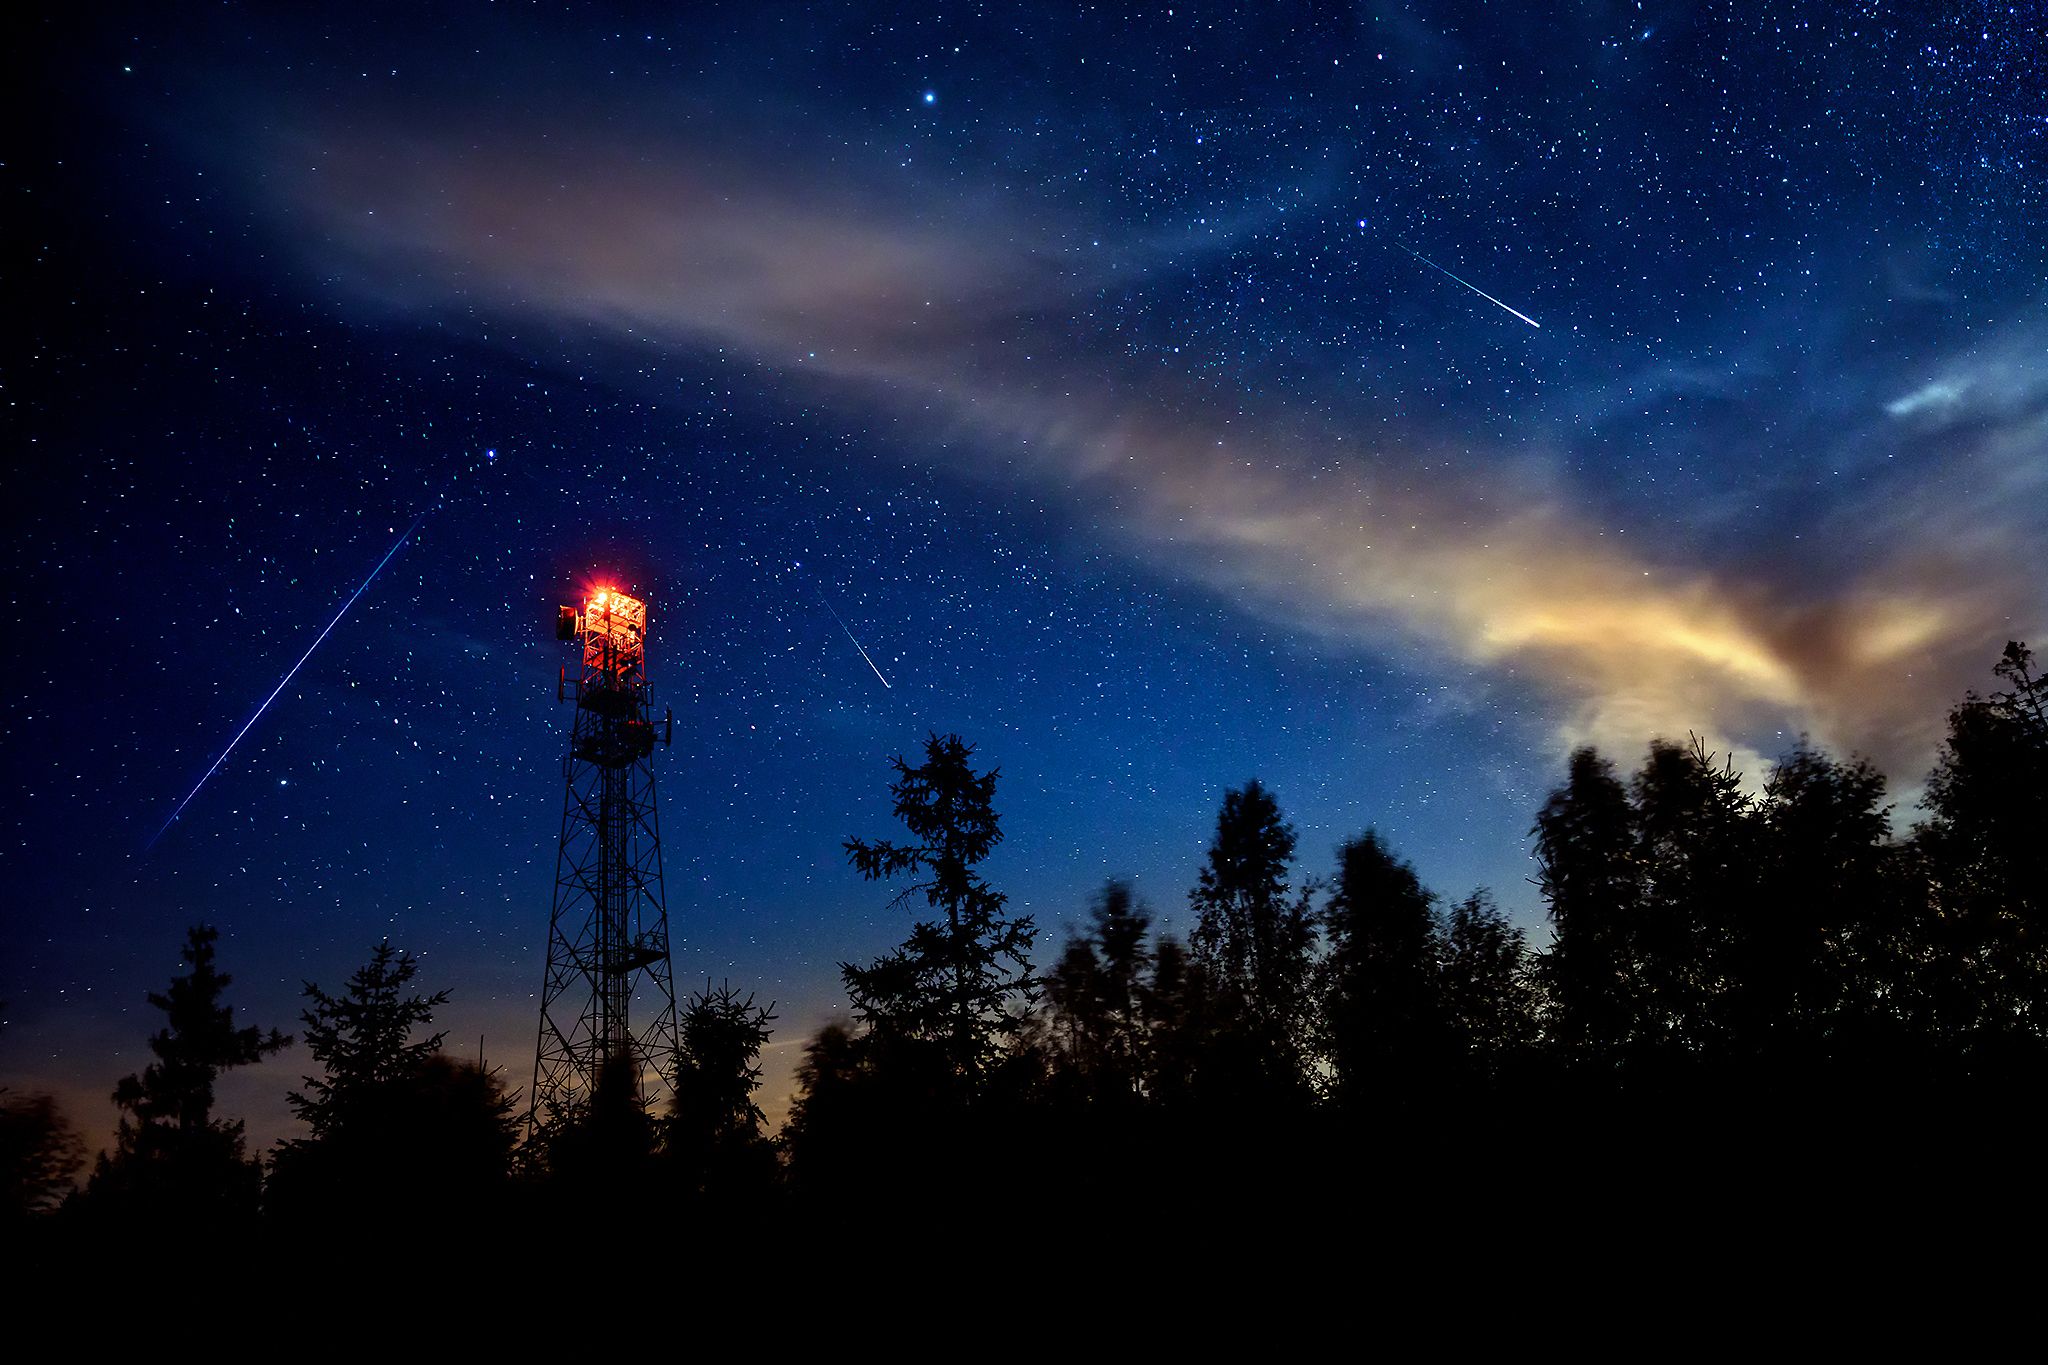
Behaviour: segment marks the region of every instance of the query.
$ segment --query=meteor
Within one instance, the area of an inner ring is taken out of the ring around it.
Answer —
[[[232,738],[200,779],[178,804],[169,817],[145,846],[145,852],[154,847],[266,711],[426,518],[428,511],[422,511],[398,538],[361,584],[342,604],[339,609],[296,662]]]
[[[874,673],[885,689],[893,690],[892,686],[883,675],[865,649],[854,636],[850,629],[829,602],[821,593],[820,600],[834,619],[839,624],[849,640]]]
[[[1510,313],[1533,328],[1541,330],[1540,323],[1497,299],[1450,271],[1402,244],[1402,250],[1424,264],[1450,278],[1472,292]]]

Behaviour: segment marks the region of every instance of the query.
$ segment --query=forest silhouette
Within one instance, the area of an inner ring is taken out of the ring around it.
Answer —
[[[1996,663],[1997,689],[1954,706],[1918,823],[1897,833],[1881,773],[1800,742],[1755,786],[1697,742],[1655,742],[1633,774],[1591,749],[1575,751],[1531,829],[1551,942],[1535,950],[1482,888],[1449,902],[1371,828],[1341,844],[1325,878],[1303,855],[1277,795],[1255,780],[1226,793],[1187,904],[1189,933],[1171,936],[1129,882],[1110,880],[1051,951],[980,870],[1002,837],[995,773],[957,736],[931,736],[919,761],[893,760],[897,839],[847,839],[849,870],[888,889],[911,923],[901,947],[870,963],[841,965],[853,1019],[807,1041],[789,1121],[771,1134],[756,1099],[774,1012],[737,987],[708,985],[683,1004],[673,1104],[653,1113],[639,1101],[639,1058],[612,1058],[584,1109],[529,1135],[504,1074],[450,1058],[431,1026],[449,994],[417,988],[418,961],[385,943],[334,993],[309,982],[296,1039],[237,1022],[211,927],[190,930],[181,974],[148,1000],[162,1016],[145,1070],[118,1081],[119,1130],[78,1187],[86,1145],[48,1096],[0,1094],[5,1219],[87,1235],[161,1226],[330,1240],[398,1212],[427,1226],[576,1228],[711,1213],[727,1228],[816,1218],[878,1229],[942,1215],[1065,1234],[1139,1219],[1153,1238],[1199,1208],[1310,1219],[1347,1200],[1389,1217],[1498,1217],[1590,1193],[1704,1211],[1723,1193],[1803,1189],[1846,1201],[1971,1159],[2003,1125],[2027,1125],[2048,1066],[2048,686],[2017,642]],[[282,1052],[304,1075],[288,1099],[304,1131],[259,1156],[214,1102],[220,1074]]]

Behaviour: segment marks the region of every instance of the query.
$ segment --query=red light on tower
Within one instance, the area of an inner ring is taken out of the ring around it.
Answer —
[[[647,609],[644,601],[609,588],[598,588],[587,601],[582,615],[582,637],[584,645],[584,667],[586,675],[597,673],[616,679],[640,675],[643,671]]]

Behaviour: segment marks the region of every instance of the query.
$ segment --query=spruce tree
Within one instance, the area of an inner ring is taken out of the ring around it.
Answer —
[[[1011,1006],[1030,1000],[1038,986],[1028,955],[1035,937],[1032,917],[1008,917],[1005,896],[988,885],[976,868],[1001,840],[1000,821],[992,803],[999,772],[976,774],[970,763],[974,750],[955,735],[927,739],[924,763],[915,766],[895,757],[894,812],[911,836],[910,842],[847,840],[844,845],[850,863],[868,880],[914,879],[892,902],[898,906],[920,897],[936,918],[917,922],[902,947],[867,967],[840,965],[857,1017],[890,1041],[936,1046],[965,1095],[975,1093],[1008,1039],[1017,1036],[1022,1022]]]
[[[215,1085],[223,1071],[259,1062],[288,1046],[292,1040],[274,1030],[235,1025],[233,1008],[222,999],[233,978],[216,967],[217,930],[204,924],[192,927],[180,955],[189,970],[173,977],[165,993],[149,992],[148,1002],[165,1015],[165,1025],[148,1040],[155,1061],[119,1082],[112,1098],[122,1111],[114,1151],[99,1158],[87,1192],[87,1206],[94,1211],[159,1220],[194,1231],[207,1224],[250,1216],[256,1209],[261,1171],[244,1154],[244,1124],[214,1117]]]
[[[430,996],[404,994],[418,970],[417,960],[386,942],[376,945],[370,961],[351,976],[341,996],[332,996],[310,981],[302,989],[312,1004],[302,1015],[305,1042],[313,1060],[323,1066],[325,1075],[303,1077],[304,1090],[286,1096],[296,1115],[311,1128],[314,1140],[350,1137],[358,1130],[387,1124],[394,1092],[417,1075],[427,1059],[439,1051],[445,1036],[442,1032],[414,1040],[415,1031],[431,1022],[435,1011],[450,998],[445,990]]]
[[[474,1214],[501,1191],[508,1175],[515,1132],[510,1099],[496,1075],[442,1054],[443,1032],[419,1036],[450,996],[410,993],[419,963],[407,953],[381,942],[336,996],[307,981],[304,1040],[323,1073],[309,1076],[286,1099],[311,1134],[279,1145],[268,1190],[270,1211],[288,1222],[350,1223],[367,1207],[397,1204],[411,1209]]]
[[[708,985],[690,996],[679,1020],[680,1048],[674,1100],[664,1127],[664,1156],[686,1194],[725,1202],[765,1194],[774,1176],[775,1155],[762,1130],[765,1118],[755,1098],[761,1082],[760,1056],[770,1037],[774,1006],[759,1007],[751,993],[743,995],[728,983],[714,989]]]

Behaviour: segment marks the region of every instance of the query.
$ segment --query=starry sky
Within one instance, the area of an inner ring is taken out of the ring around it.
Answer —
[[[456,1051],[529,1076],[567,738],[552,609],[601,581],[650,600],[649,681],[677,724],[659,789],[677,981],[730,981],[779,1004],[768,1106],[778,1112],[800,1039],[844,1010],[836,967],[898,942],[907,921],[845,867],[842,839],[890,835],[887,757],[957,730],[995,767],[1008,838],[987,870],[1055,948],[1096,884],[1117,874],[1176,924],[1225,789],[1255,775],[1275,789],[1317,874],[1340,839],[1377,825],[1441,893],[1486,885],[1537,930],[1526,830],[1573,743],[1633,759],[1652,735],[1700,734],[1754,773],[1801,734],[1881,764],[1908,820],[1948,703],[1983,682],[2005,639],[2047,635],[2048,68],[2039,3],[1643,4],[445,7],[314,10],[75,7],[17,21],[14,84],[30,96],[6,133],[6,674],[0,874],[0,1080],[55,1090],[97,1139],[115,1078],[137,1067],[186,924],[211,920],[249,1020],[290,1025],[304,979],[335,985],[385,936],[421,956]],[[304,1062],[290,1053],[223,1086],[259,1148],[293,1129],[282,1100]],[[407,528],[416,529],[159,839],[166,819]]]

